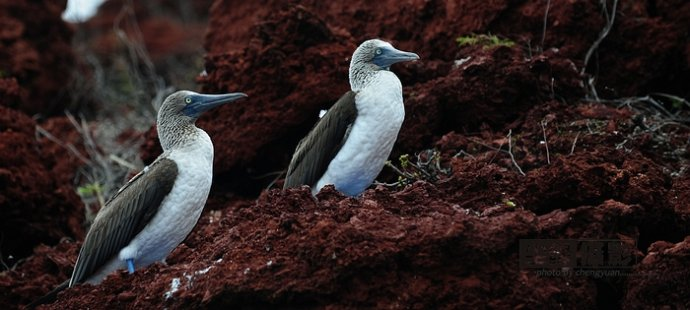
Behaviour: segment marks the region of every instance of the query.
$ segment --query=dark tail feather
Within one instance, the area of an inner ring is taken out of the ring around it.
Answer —
[[[38,306],[44,304],[51,303],[55,301],[57,297],[58,293],[67,288],[69,284],[69,280],[67,280],[59,285],[51,291],[45,295],[35,300],[26,306],[25,309],[34,309]]]

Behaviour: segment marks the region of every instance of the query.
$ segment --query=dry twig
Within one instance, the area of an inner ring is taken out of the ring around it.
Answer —
[[[546,33],[548,16],[550,8],[550,0],[547,0],[547,2],[544,16],[543,23],[542,35],[540,48],[541,48],[543,52],[544,49],[545,35]]]
[[[526,175],[523,171],[519,165],[516,161],[513,153],[512,152],[512,130],[509,130],[509,132],[507,136],[508,140],[509,147],[508,152],[513,163],[520,173],[520,174],[524,176]]]
[[[576,137],[575,137],[572,145],[571,148],[569,155],[572,155],[574,152],[576,145],[577,142],[580,134],[580,132],[577,132]]]
[[[600,0],[605,17],[606,21],[606,24],[593,44],[586,53],[583,66],[581,70],[580,74],[584,76],[585,75],[585,71],[592,55],[598,48],[601,43],[608,35],[612,28],[614,24],[618,0],[613,0],[613,6],[612,4],[611,14],[609,14],[607,6],[607,0]],[[587,84],[589,88],[588,94],[591,94],[594,99],[599,100],[598,95],[596,91],[595,82],[595,78],[591,76],[587,78]]]

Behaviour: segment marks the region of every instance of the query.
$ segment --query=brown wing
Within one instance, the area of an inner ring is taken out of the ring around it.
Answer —
[[[284,189],[304,185],[314,186],[317,181],[325,172],[330,162],[335,156],[346,140],[349,130],[357,115],[355,100],[356,93],[352,91],[348,91],[337,101],[319,121],[306,137],[300,141],[290,163],[284,185]]]
[[[99,212],[86,237],[79,254],[69,285],[71,287],[85,280],[122,249],[144,228],[151,218],[155,215],[163,200],[170,193],[177,175],[177,166],[175,162],[166,158],[161,158],[130,180],[118,193],[113,196]]]

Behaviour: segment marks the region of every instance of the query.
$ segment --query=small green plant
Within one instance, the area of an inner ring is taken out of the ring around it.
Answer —
[[[77,191],[80,196],[89,197],[93,197],[99,195],[101,191],[101,187],[99,183],[90,183],[92,184],[87,184],[83,186],[77,187]]]
[[[390,184],[384,184],[384,185],[401,187],[414,182],[418,180],[422,180],[433,183],[438,181],[443,176],[449,175],[451,171],[450,168],[442,168],[441,163],[440,152],[434,149],[427,149],[415,155],[415,160],[412,162],[410,154],[403,154],[398,158],[399,164],[399,168],[390,161],[386,161],[385,165],[393,170],[398,176],[397,182]]]
[[[511,47],[515,45],[515,42],[509,39],[502,39],[495,35],[488,34],[471,34],[464,36],[458,37],[456,40],[459,46],[463,46],[468,45],[468,46],[475,45],[480,45],[484,47],[484,49],[489,49],[494,47],[501,46]]]
[[[678,98],[674,98],[672,99],[671,100],[671,105],[674,109],[679,110],[683,108],[685,106],[684,101]]]
[[[77,193],[81,198],[85,205],[85,213],[86,223],[89,224],[93,222],[98,211],[105,205],[104,196],[103,197],[104,190],[100,183],[94,182],[77,187]]]
[[[502,201],[502,203],[506,206],[510,208],[516,208],[517,204],[509,199],[508,198],[504,198]]]
[[[670,101],[670,104],[673,109],[677,110],[690,109],[690,102],[689,102],[685,99],[684,98],[673,95],[662,93],[656,93],[652,95],[659,97],[664,98]]]

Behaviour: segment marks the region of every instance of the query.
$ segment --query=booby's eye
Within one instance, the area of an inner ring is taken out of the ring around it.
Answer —
[[[375,52],[376,54],[377,55],[381,55],[382,51],[379,47],[378,50],[377,48]]]
[[[185,102],[188,104],[192,102],[192,99],[188,97],[186,99],[185,97]]]

